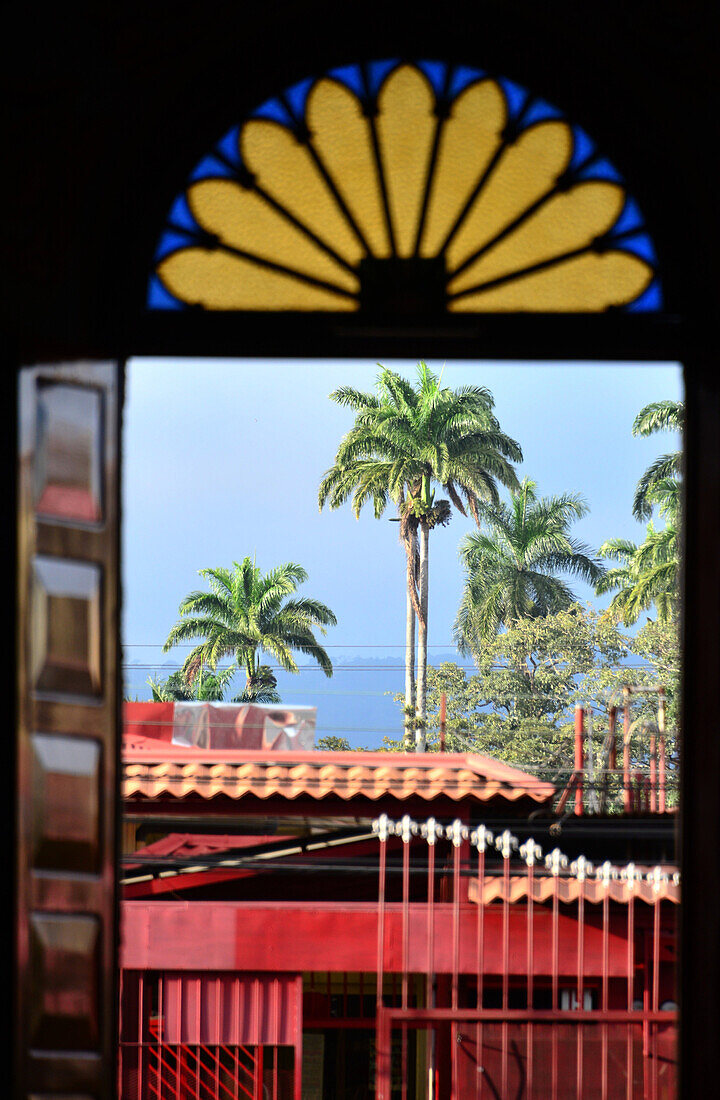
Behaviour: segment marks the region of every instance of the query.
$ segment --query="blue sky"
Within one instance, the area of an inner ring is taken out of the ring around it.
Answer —
[[[168,360],[130,360],[124,422],[123,633],[126,660],[150,665],[176,659],[159,650],[177,616],[178,603],[189,590],[203,586],[196,570],[254,556],[263,571],[288,560],[301,563],[310,575],[305,590],[333,608],[339,623],[325,638],[331,656],[402,660],[405,616],[404,554],[397,537],[397,525],[373,518],[371,509],[356,522],[348,505],[335,512],[317,510],[317,486],[333,460],[338,442],[352,424],[352,413],[332,403],[327,396],[340,383],[372,390],[379,367],[372,361]],[[637,411],[651,400],[682,397],[681,372],[676,364],[527,364],[454,361],[429,363],[451,388],[472,381],[490,388],[502,429],[520,442],[525,458],[518,472],[537,481],[540,494],[580,491],[591,510],[575,529],[576,535],[595,548],[609,537],[642,538],[643,528],[631,518],[631,501],[637,479],[656,455],[677,448],[678,440],[670,434],[635,440],[630,429]],[[456,550],[470,523],[457,514],[449,526],[432,532],[430,556],[430,655],[452,650],[452,626],[463,583]],[[344,681],[338,672],[330,682],[317,672],[294,679],[284,699],[307,703],[317,684],[318,699],[341,691]],[[415,361],[387,359],[384,363],[412,377]],[[585,585],[576,585],[577,596],[603,606]],[[379,678],[366,674],[362,680],[372,692]]]

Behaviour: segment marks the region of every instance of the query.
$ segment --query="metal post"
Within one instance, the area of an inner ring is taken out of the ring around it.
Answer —
[[[493,835],[484,825],[480,825],[473,835],[478,851],[477,879],[478,887],[478,904],[476,952],[476,979],[477,983],[476,1006],[479,1011],[483,1008],[484,965],[484,918],[485,904],[484,895],[485,873],[485,857],[486,845],[493,842]],[[482,1020],[477,1023],[476,1038],[476,1054],[478,1070],[476,1077],[476,1100],[481,1100],[483,1092],[484,1069],[483,1064],[483,1029]]]
[[[552,994],[552,1011],[557,1012],[559,1008],[558,998],[559,960],[559,908],[558,877],[561,871],[567,864],[567,857],[556,847],[545,858],[545,864],[552,876],[553,882],[552,905],[552,953],[551,972]],[[553,1100],[557,1100],[558,1073],[557,1025],[554,1021],[551,1025],[551,1095]]]
[[[616,739],[617,709],[616,705],[609,708],[608,719],[609,755],[608,766],[610,771],[614,773],[617,767],[617,748]]]
[[[526,938],[527,997],[526,1001],[528,1012],[533,1010],[534,974],[534,866],[536,861],[541,855],[541,849],[535,842],[533,838],[529,838],[520,848],[520,854],[524,857],[527,869],[527,902],[526,917],[527,921]],[[526,1048],[527,1100],[533,1100],[534,1091],[533,1024],[529,1021],[526,1027]]]
[[[446,693],[442,692],[440,699],[440,752],[446,752]]]
[[[577,955],[577,1011],[584,1012],[584,979],[585,957],[585,903],[584,886],[586,875],[592,872],[592,865],[582,855],[570,866],[578,885]],[[583,1095],[583,1037],[583,1024],[578,1024],[576,1038],[576,1095],[579,1100]]]
[[[411,832],[409,815],[404,815],[401,824],[401,836],[403,843],[402,919],[402,966],[401,1005],[404,1010],[408,1010],[409,952],[409,872],[410,844]],[[407,1028],[403,1026],[401,1033],[401,1100],[407,1100],[407,1077],[408,1061]]]
[[[623,686],[623,809],[625,813],[629,813],[631,808],[630,773],[630,700],[631,692],[629,686]]]
[[[666,705],[665,690],[662,686],[658,692],[658,723],[659,745],[658,784],[658,813],[666,813],[666,757],[665,752],[666,744],[665,740],[666,728]]]
[[[651,813],[656,813],[658,808],[657,803],[657,739],[655,733],[651,733],[650,740],[649,780],[650,786],[650,804],[649,808]]]
[[[575,709],[575,772],[578,777],[575,795],[575,815],[583,815],[583,793],[584,745],[584,707],[577,705]]]

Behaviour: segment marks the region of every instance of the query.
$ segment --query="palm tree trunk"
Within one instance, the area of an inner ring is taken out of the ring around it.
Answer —
[[[428,612],[428,572],[429,526],[423,519],[420,523],[420,565],[419,569],[420,593],[420,615],[418,619],[418,665],[416,695],[416,752],[426,752],[427,668]]]
[[[406,623],[405,688],[404,739],[406,751],[410,751],[414,748],[415,706],[415,623],[416,619],[409,586],[406,593]]]

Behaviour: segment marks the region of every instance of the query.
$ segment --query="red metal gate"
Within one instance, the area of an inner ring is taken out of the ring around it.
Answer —
[[[292,1100],[300,1095],[302,980],[294,975],[204,974],[183,973],[165,974],[123,971],[121,984],[120,1091],[121,1100]]]
[[[596,870],[582,855],[571,863],[558,848],[544,857],[532,838],[522,844],[507,829],[496,837],[484,826],[472,829],[458,820],[446,827],[431,819],[421,824],[406,816],[394,823],[384,815],[373,824],[380,844],[379,870],[376,1030],[376,1100],[449,1100],[475,1098],[555,1100],[592,1097],[658,1100],[675,1095],[677,1018],[675,1001],[674,916],[679,897],[679,875],[660,868],[617,867],[606,861]],[[383,994],[386,960],[391,948],[386,933],[386,913],[400,905],[402,913],[401,1006],[387,1004]],[[408,1034],[412,1030],[423,1036],[426,1074],[421,1082],[408,1061]],[[422,955],[425,963],[425,1006],[411,1007],[408,993]],[[416,870],[425,875],[426,928],[410,925],[411,912],[417,922]],[[400,858],[391,868],[387,852],[396,836],[403,842]],[[452,938],[448,964],[448,950],[438,951],[438,939]],[[392,887],[392,869],[400,886]]]

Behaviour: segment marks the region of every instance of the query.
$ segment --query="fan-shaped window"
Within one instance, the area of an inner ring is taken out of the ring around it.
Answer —
[[[226,134],[192,172],[186,187],[173,203],[155,255],[147,304],[156,310],[197,306],[212,310],[359,311],[375,314],[437,315],[450,312],[593,312],[615,307],[635,311],[660,309],[661,296],[654,249],[637,204],[627,193],[620,174],[584,131],[555,107],[510,81],[475,69],[436,62],[401,63],[389,60],[343,67],[299,83],[264,104]]]

